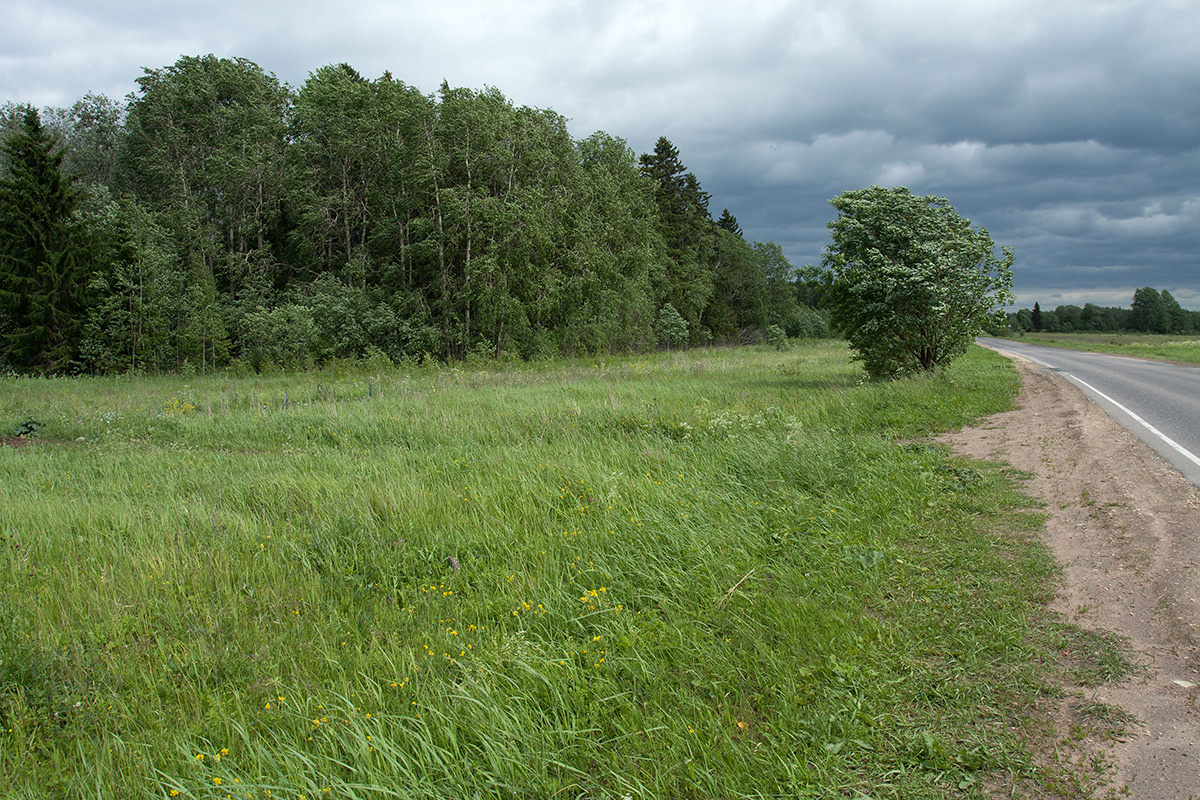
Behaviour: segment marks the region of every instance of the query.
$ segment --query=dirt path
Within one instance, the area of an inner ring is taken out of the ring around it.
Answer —
[[[1068,621],[1085,628],[1118,632],[1128,638],[1143,668],[1119,683],[1095,688],[1069,687],[1056,716],[1065,731],[1071,721],[1071,705],[1083,700],[1120,707],[1137,719],[1126,727],[1129,734],[1113,742],[1091,741],[1084,746],[1105,750],[1115,770],[1115,788],[1130,797],[1151,799],[1200,798],[1200,492],[1065,380],[1016,357],[1023,384],[1018,410],[990,417],[978,427],[951,434],[942,439],[966,456],[1006,462],[1032,475],[1026,490],[1044,501],[1047,520],[1043,536],[1063,568],[1063,583],[1055,608]]]

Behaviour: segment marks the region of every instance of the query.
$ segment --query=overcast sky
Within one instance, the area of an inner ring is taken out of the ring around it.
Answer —
[[[729,207],[749,239],[778,242],[796,267],[819,262],[833,214],[828,198],[875,183],[945,197],[962,214],[1016,251],[1015,282],[1018,306],[1096,303],[1127,307],[1137,286],[1167,289],[1186,307],[1200,310],[1200,3],[1195,0],[919,0],[835,0],[831,2],[762,2],[621,0],[475,1],[159,0],[0,0],[0,100],[66,107],[89,90],[120,99],[134,90],[143,67],[162,68],[184,54],[247,58],[296,88],[319,66],[345,61],[372,79],[385,72],[430,94],[446,79],[452,87],[496,87],[516,104],[552,109],[567,117],[576,139],[600,129],[623,138],[640,154],[665,134],[710,194],[713,217]]]

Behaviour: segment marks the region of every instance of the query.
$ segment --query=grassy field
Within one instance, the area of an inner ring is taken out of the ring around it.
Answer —
[[[0,797],[243,798],[454,798],[979,797],[985,785],[1038,777],[1026,737],[1047,684],[1051,644],[1039,631],[1054,565],[1033,538],[1040,521],[1002,468],[959,461],[920,438],[1010,406],[1018,381],[1005,360],[978,347],[943,374],[887,384],[868,384],[841,344],[816,344],[787,351],[740,349],[525,365],[330,371],[281,376],[0,380],[0,433],[40,422],[35,443],[0,452]]]
[[[1010,337],[1028,343],[1072,349],[1116,354],[1143,358],[1200,364],[1200,335],[1165,335],[1121,332],[1103,333],[1089,332],[1067,333],[1028,332],[1016,337]]]

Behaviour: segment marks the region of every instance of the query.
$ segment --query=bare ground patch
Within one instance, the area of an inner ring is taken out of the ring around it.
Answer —
[[[1089,785],[1088,790],[1138,798],[1200,798],[1200,492],[1145,445],[1128,433],[1066,380],[1015,357],[1024,384],[1017,409],[988,418],[976,427],[945,435],[941,440],[968,457],[1006,462],[1030,475],[1026,490],[1044,502],[1047,518],[1043,537],[1062,567],[1062,583],[1053,611],[1083,632],[1081,648],[1091,641],[1123,640],[1129,658],[1139,666],[1122,679],[1095,682],[1076,679],[1048,711],[1056,733],[1047,746],[1069,741],[1070,762],[1106,777],[1110,785]],[[1077,656],[1064,647],[1064,661]]]

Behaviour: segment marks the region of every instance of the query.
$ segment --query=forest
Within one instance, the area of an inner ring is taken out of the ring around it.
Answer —
[[[345,63],[320,67],[296,90],[247,59],[205,55],[146,71],[124,103],[90,93],[69,108],[41,110],[9,103],[0,113],[0,372],[23,374],[188,373],[302,368],[336,359],[386,356],[389,360],[522,359],[825,335],[828,319],[799,299],[795,272],[776,243],[747,242],[728,209],[713,219],[707,194],[666,137],[640,157],[620,138],[601,131],[576,141],[554,111],[516,106],[496,89],[450,88],[427,95],[387,74],[370,81]]]
[[[1035,302],[1033,309],[1023,308],[1007,315],[1007,328],[1015,332],[1040,331],[1055,333],[1066,332],[1113,332],[1122,331],[1161,334],[1189,334],[1200,330],[1200,311],[1185,310],[1167,290],[1158,290],[1152,287],[1143,287],[1134,291],[1130,308],[1106,307],[1087,302],[1083,307],[1074,304],[1060,305],[1053,310],[1045,311]]]

